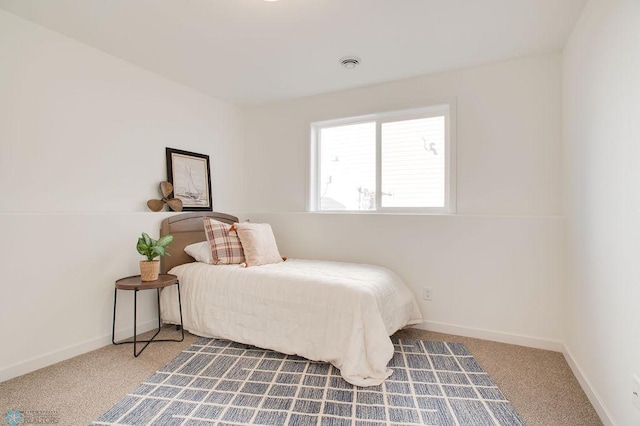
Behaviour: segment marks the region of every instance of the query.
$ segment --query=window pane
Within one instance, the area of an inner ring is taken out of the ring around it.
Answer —
[[[381,127],[382,159],[381,177],[382,181],[382,207],[444,207],[445,189],[445,116],[383,123]]]
[[[320,179],[319,186],[321,210],[375,210],[376,159],[375,122],[320,129]]]

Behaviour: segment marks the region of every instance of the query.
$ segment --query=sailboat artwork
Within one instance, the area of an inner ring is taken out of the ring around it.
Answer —
[[[204,192],[202,184],[199,189],[194,180],[193,173],[191,167],[185,164],[183,171],[183,177],[186,177],[182,183],[186,183],[186,187],[184,186],[177,187],[176,192],[176,197],[183,199],[189,199],[198,204],[206,202],[204,198]]]
[[[170,148],[166,148],[167,152],[167,163],[168,179],[173,185],[175,197],[181,199],[183,203],[183,210],[187,211],[192,210],[212,210],[211,193],[211,188],[209,164],[209,156]]]

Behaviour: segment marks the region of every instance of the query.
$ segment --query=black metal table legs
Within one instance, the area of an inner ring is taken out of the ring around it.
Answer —
[[[158,327],[154,335],[149,340],[138,340],[137,331],[137,297],[138,289],[134,289],[134,308],[133,331],[133,340],[125,340],[118,342],[115,341],[116,313],[118,288],[115,288],[114,295],[113,324],[112,322],[112,342],[114,345],[129,344],[133,344],[133,351],[134,357],[138,357],[151,342],[182,342],[184,339],[184,335],[183,318],[181,304],[180,285],[177,283],[180,318],[181,339],[154,339],[160,333],[162,325],[160,311],[160,288],[157,288]],[[138,343],[146,343],[138,352],[137,350]]]

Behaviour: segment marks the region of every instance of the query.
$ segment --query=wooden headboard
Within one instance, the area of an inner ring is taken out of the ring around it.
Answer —
[[[171,255],[161,257],[161,273],[166,273],[175,266],[187,263],[194,262],[194,259],[185,253],[184,249],[187,245],[202,241],[206,241],[206,238],[203,221],[203,217],[209,217],[218,221],[230,224],[238,222],[238,218],[227,214],[215,212],[195,212],[181,214],[169,217],[163,220],[161,224],[160,235],[163,236],[169,234],[174,235],[174,240],[166,250]]]

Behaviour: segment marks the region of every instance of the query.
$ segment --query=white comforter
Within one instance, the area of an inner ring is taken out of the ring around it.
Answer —
[[[169,272],[178,276],[181,288],[184,328],[197,335],[222,338],[320,361],[327,361],[340,369],[342,377],[350,383],[360,386],[378,385],[393,373],[387,366],[395,351],[389,336],[404,326],[422,322],[422,317],[412,293],[395,273],[385,268],[368,265],[321,261],[289,259],[283,263],[245,268],[235,265],[210,265],[196,262],[175,267]],[[162,318],[165,323],[179,324],[176,285],[163,290],[161,294]]]

